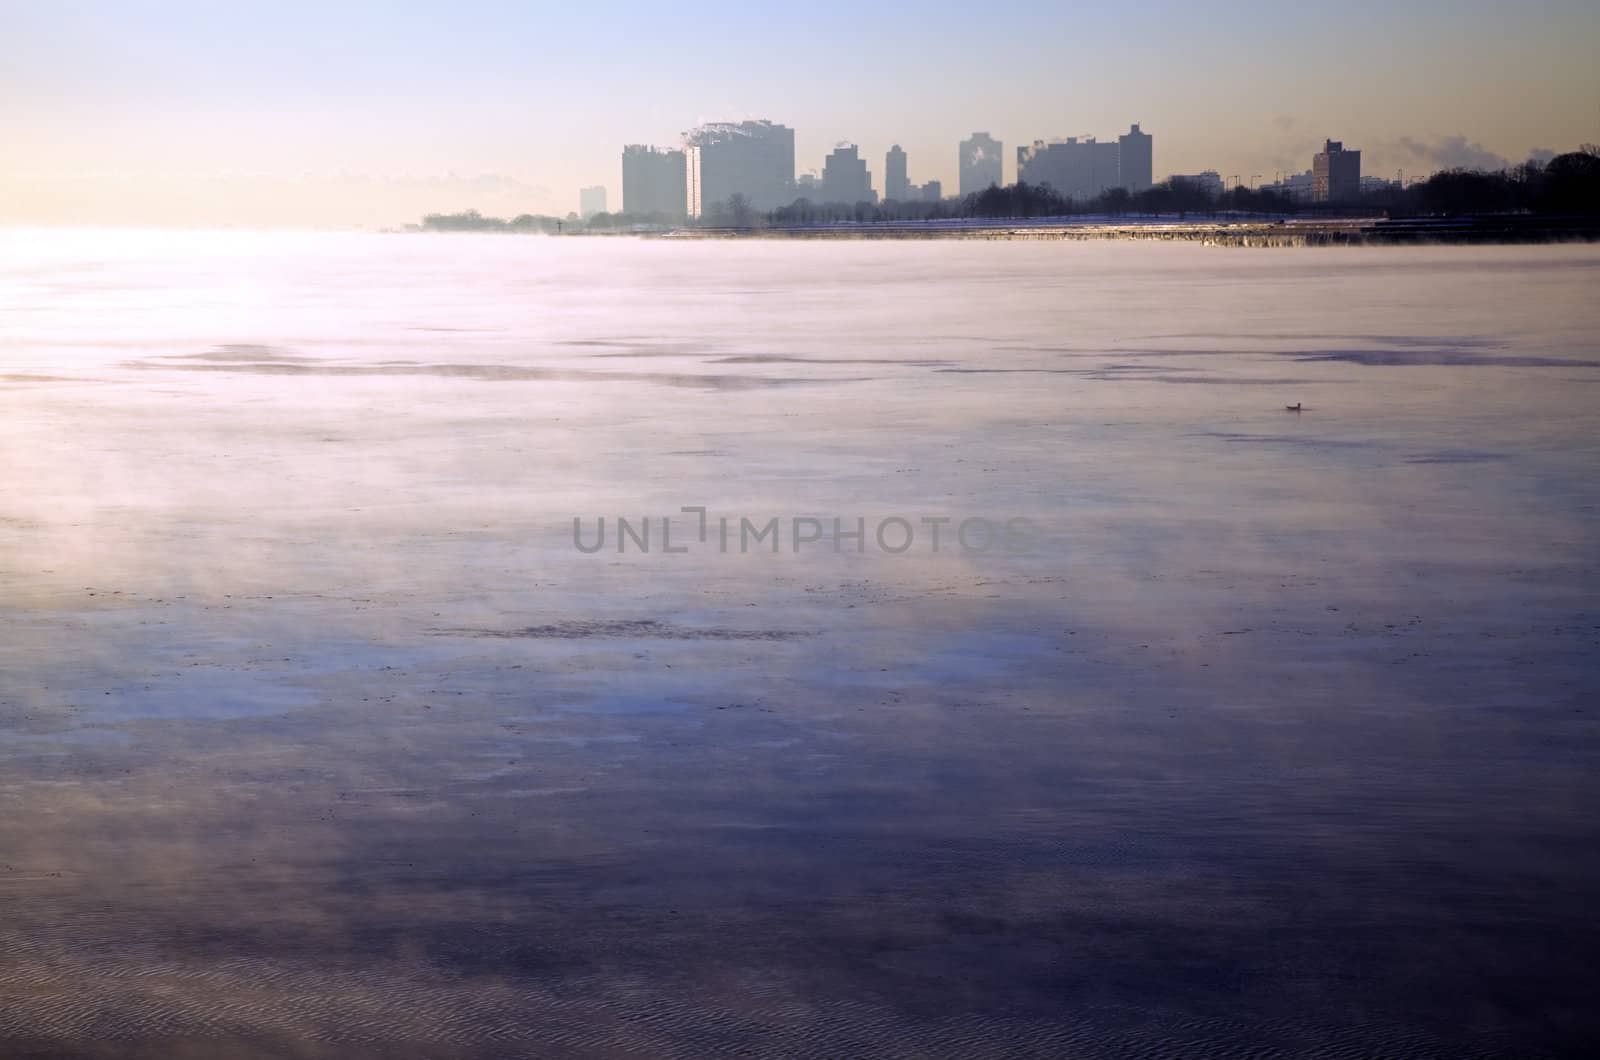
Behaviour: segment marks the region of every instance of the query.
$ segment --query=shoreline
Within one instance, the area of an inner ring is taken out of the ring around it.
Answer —
[[[1600,241],[1600,218],[1510,216],[1485,218],[1351,219],[1306,221],[1302,220],[1090,222],[1052,220],[1026,221],[887,222],[750,228],[688,228],[656,233],[614,233],[666,239],[754,238],[844,240],[952,239],[1004,241],[1031,240],[1081,241],[1102,240],[1143,240],[1197,242],[1207,245],[1243,247],[1280,247],[1457,244],[1538,244]]]

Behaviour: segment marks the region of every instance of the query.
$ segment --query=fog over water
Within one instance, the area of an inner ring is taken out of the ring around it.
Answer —
[[[11,232],[0,235],[0,1052],[9,1057],[1114,1056],[1576,1056],[1596,1035],[1600,668],[1600,249],[1581,247],[1245,251],[1149,243],[658,241],[518,237]],[[957,524],[1028,519],[1027,549],[962,549]],[[738,521],[775,518],[783,540],[739,554]],[[651,552],[617,551],[617,517],[652,522]],[[899,516],[917,535],[903,555],[879,547],[873,528]],[[602,516],[610,537],[594,555],[574,548],[574,517],[590,542]],[[794,551],[796,519],[825,531]],[[834,544],[833,519],[868,536]]]

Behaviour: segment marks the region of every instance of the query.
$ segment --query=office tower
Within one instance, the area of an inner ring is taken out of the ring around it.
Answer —
[[[886,153],[885,170],[885,198],[894,201],[908,201],[911,197],[911,186],[907,176],[907,155],[897,143]]]
[[[942,202],[942,182],[938,180],[930,180],[920,187],[922,201],[931,202]]]
[[[1344,150],[1342,142],[1327,140],[1324,151],[1315,154],[1313,162],[1313,201],[1320,203],[1354,202],[1359,196],[1361,182],[1360,165],[1360,151]]]
[[[959,151],[959,186],[961,196],[983,191],[992,185],[1000,185],[1002,181],[1002,155],[1003,145],[985,132],[975,132],[971,137],[961,143]]]
[[[606,189],[602,186],[592,186],[580,189],[579,195],[580,205],[580,216],[586,220],[597,214],[606,212]]]
[[[871,187],[871,179],[864,159],[859,158],[857,145],[851,144],[841,144],[826,158],[823,171],[821,193],[824,201],[842,203],[875,202],[876,196]]]
[[[689,217],[699,217],[730,200],[734,195],[742,195],[752,209],[768,210],[791,202],[794,190],[794,131],[786,126],[763,120],[706,124],[685,133],[686,201]]]
[[[1119,162],[1120,186],[1133,193],[1148,189],[1153,184],[1153,138],[1150,134],[1142,132],[1139,123],[1131,125],[1130,132],[1119,137]]]
[[[623,194],[623,212],[635,215],[661,215],[671,219],[682,218],[685,214],[687,199],[685,159],[683,151],[643,145],[629,145],[624,148],[622,158]]]

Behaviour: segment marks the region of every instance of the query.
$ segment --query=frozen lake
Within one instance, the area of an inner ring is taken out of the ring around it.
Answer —
[[[1600,840],[1600,248],[1582,247],[1239,251],[1152,244],[692,242],[492,237],[0,233],[0,1045],[6,1057],[1123,1056],[1543,1056],[1577,1052],[1597,1034]],[[652,522],[651,551],[617,550],[617,517]],[[971,544],[1014,519],[1027,539],[969,548],[952,539],[965,519]],[[602,516],[611,537],[592,555],[574,547],[574,518],[590,541]],[[741,552],[740,522],[780,533]]]

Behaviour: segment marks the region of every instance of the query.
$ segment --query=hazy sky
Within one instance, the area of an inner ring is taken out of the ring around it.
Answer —
[[[1452,164],[1523,160],[1532,149],[1567,150],[1600,139],[1600,2],[1585,0],[1510,3],[1456,0],[1327,3],[1150,1],[1128,4],[1011,3],[715,3],[305,2],[0,0],[0,223],[103,223],[351,226],[400,224],[432,209],[563,213],[576,208],[578,186],[603,183],[620,206],[620,147],[627,142],[677,143],[680,132],[704,120],[767,116],[796,128],[798,169],[817,169],[835,141],[858,141],[881,191],[884,150],[897,141],[908,150],[911,179],[955,181],[956,142],[976,129],[1003,139],[1010,181],[1017,143],[1065,135],[1114,136],[1136,120],[1154,135],[1156,176],[1212,168],[1246,178],[1305,168],[1325,136],[1362,149],[1366,173],[1422,172]]]

